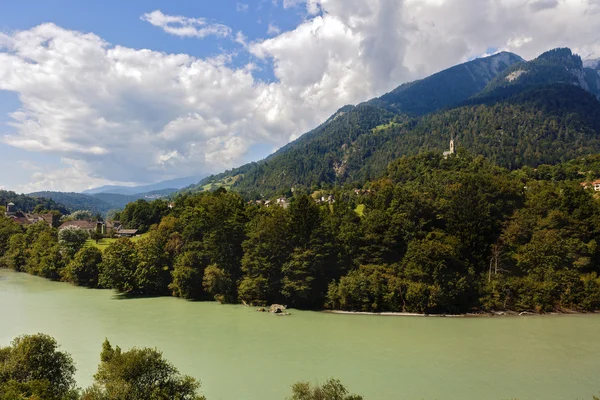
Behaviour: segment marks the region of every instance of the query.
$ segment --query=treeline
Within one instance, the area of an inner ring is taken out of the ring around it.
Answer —
[[[9,347],[0,347],[0,399],[9,400],[207,400],[199,394],[200,382],[192,377],[180,374],[175,366],[169,363],[157,349],[145,348],[124,351],[117,346],[113,347],[108,340],[103,341],[100,361],[92,386],[83,390],[77,387],[74,377],[76,370],[72,357],[67,353],[62,351],[54,338],[44,334],[22,335],[14,339]],[[338,380],[330,379],[321,386],[300,382],[293,385],[291,400],[320,400],[325,399],[348,400],[362,400],[361,396],[349,394],[347,390]]]
[[[39,197],[22,194],[18,194],[12,191],[0,190],[0,207],[2,216],[4,214],[5,206],[9,203],[14,203],[17,210],[22,212],[31,213],[41,213],[47,211],[57,211],[64,215],[69,213],[68,209],[63,205],[49,198]]]
[[[416,118],[394,115],[372,106],[349,107],[312,132],[304,136],[263,161],[204,180],[199,186],[212,182],[218,185],[229,177],[237,177],[231,189],[253,198],[286,194],[293,188],[304,187],[308,188],[360,183],[378,178],[385,173],[388,164],[401,157],[428,151],[447,151],[450,138],[454,137],[458,145],[475,154],[481,154],[496,164],[512,170],[527,166],[533,167],[543,164],[555,164],[600,151],[600,141],[597,134],[600,130],[600,103],[596,97],[578,86],[562,84],[544,86],[510,87],[471,100],[461,106]]]
[[[598,242],[600,238],[600,204],[593,189],[584,189],[578,181],[593,177],[580,171],[575,176],[572,164],[553,167],[527,168],[511,172],[463,152],[446,160],[435,153],[403,158],[389,165],[387,177],[367,184],[361,191],[334,189],[334,204],[318,203],[309,195],[296,193],[288,208],[249,205],[240,195],[220,189],[215,192],[180,196],[172,209],[162,207],[161,201],[130,206],[160,210],[137,222],[152,225],[147,236],[136,242],[121,238],[102,252],[69,235],[61,237],[53,229],[41,224],[23,230],[5,219],[0,226],[1,264],[10,268],[86,286],[109,288],[132,295],[172,295],[188,299],[259,304],[281,303],[298,308],[427,313],[457,313],[498,310],[549,312],[565,310],[588,311],[600,309],[600,268]],[[362,218],[355,210],[358,205],[365,209]]]

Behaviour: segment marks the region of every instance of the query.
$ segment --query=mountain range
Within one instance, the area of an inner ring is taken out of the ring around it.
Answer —
[[[103,214],[140,198],[151,199],[163,197],[179,190],[184,193],[211,190],[222,187],[240,192],[251,198],[263,198],[286,194],[304,187],[308,192],[334,185],[360,185],[367,181],[384,176],[389,163],[397,158],[426,151],[442,152],[448,149],[450,139],[471,153],[484,155],[497,164],[511,169],[542,164],[553,164],[600,151],[600,60],[583,60],[568,48],[550,50],[530,62],[515,54],[504,52],[463,63],[420,80],[404,84],[384,95],[359,104],[343,106],[322,124],[261,161],[252,163],[207,178],[191,177],[134,187],[118,186],[105,186],[77,193],[39,192],[31,195],[49,198],[66,206],[69,210],[86,209]]]
[[[583,61],[568,48],[550,50],[532,61],[526,61],[516,54],[503,52],[456,66],[420,80],[405,84],[380,97],[355,106],[344,106],[321,125],[263,160],[212,176],[183,190],[189,192],[208,190],[223,186],[257,198],[284,194],[301,187],[309,190],[339,184],[357,185],[385,174],[387,165],[396,158],[425,151],[445,151],[451,138],[461,147],[473,153],[484,155],[500,165],[510,168],[560,162],[583,155],[600,151],[600,63],[596,60]]]
[[[92,195],[92,194],[105,193],[129,195],[133,195],[166,190],[172,189],[174,191],[199,182],[205,176],[190,176],[192,177],[187,177],[163,181],[152,184],[135,186],[123,186],[107,185],[83,191],[82,193]]]

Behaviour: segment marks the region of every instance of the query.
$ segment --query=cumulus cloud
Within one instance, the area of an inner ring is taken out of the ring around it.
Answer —
[[[231,28],[225,25],[216,23],[209,23],[205,18],[192,18],[181,16],[173,16],[164,14],[159,10],[144,14],[141,19],[155,26],[159,27],[169,34],[181,37],[192,37],[203,38],[209,36],[226,37],[231,34]]]
[[[88,189],[114,183],[127,184],[132,184],[132,182],[117,182],[108,180],[101,178],[91,178],[89,172],[88,167],[85,162],[65,158],[61,160],[65,167],[49,171],[44,171],[39,167],[32,164],[29,168],[32,172],[29,178],[29,182],[20,185],[14,188],[18,193],[27,193],[50,190],[67,192],[75,190],[81,190]]]
[[[222,27],[219,35],[231,35],[255,60],[245,65],[235,65],[233,55],[227,54],[203,59],[184,54],[171,54],[110,44],[93,34],[67,30],[49,23],[24,31],[0,35],[0,89],[16,92],[23,106],[11,114],[14,133],[3,137],[4,142],[23,149],[54,154],[67,160],[66,168],[56,171],[43,171],[48,177],[36,176],[35,184],[46,189],[89,187],[90,182],[142,182],[218,171],[239,165],[251,147],[259,143],[279,147],[317,125],[345,104],[355,104],[388,91],[406,81],[417,79],[488,52],[489,47],[515,52],[528,60],[553,47],[568,46],[581,54],[600,54],[600,27],[597,23],[598,0],[483,0],[285,0],[283,7],[298,7],[306,12],[304,20],[295,28],[264,40],[251,39]],[[212,24],[202,19],[168,16],[157,10],[142,17],[173,35],[205,37]],[[253,77],[257,66],[272,65],[276,81],[269,83]]]

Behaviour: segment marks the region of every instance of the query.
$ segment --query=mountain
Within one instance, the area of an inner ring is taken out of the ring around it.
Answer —
[[[132,195],[165,190],[169,189],[173,192],[177,190],[199,182],[204,176],[191,176],[193,177],[188,177],[169,180],[147,185],[133,186],[132,187],[126,186],[120,186],[108,185],[83,191],[83,194],[113,193],[115,194]]]
[[[561,83],[579,86],[600,98],[600,78],[593,68],[585,67],[581,57],[572,53],[569,48],[559,48],[544,53],[534,60],[515,64],[498,74],[482,91],[478,96],[485,96],[494,95],[494,92],[505,90],[520,91],[526,87]]]
[[[149,201],[165,197],[174,192],[176,189],[165,189],[163,190],[157,190],[149,192],[128,195],[113,193],[102,193],[90,194],[59,192],[50,192],[50,191],[30,193],[29,196],[50,199],[65,205],[68,214],[78,210],[88,210],[105,216],[109,211],[117,209],[122,209],[129,203],[141,199]]]
[[[40,210],[52,210],[61,212],[63,214],[67,214],[69,209],[64,205],[59,203],[48,197],[41,197],[16,193],[11,191],[0,190],[0,208],[1,206],[0,215],[4,216],[4,207],[9,203],[14,203],[17,210],[20,211],[29,213],[37,209]]]
[[[596,71],[600,71],[600,59],[587,59],[583,61],[583,64],[585,68],[589,68]]]
[[[500,73],[506,70],[512,65],[525,62],[520,56],[507,52],[502,52],[491,56],[474,60],[442,71],[424,79],[404,84],[384,95],[367,103],[383,108],[396,113],[401,113],[413,116],[422,115],[436,111],[440,109],[459,104],[481,91]]]
[[[510,168],[547,163],[552,164],[583,155],[600,151],[600,102],[590,74],[597,73],[568,49],[556,49],[528,62],[513,54],[505,53],[457,66],[419,81],[404,85],[381,97],[356,106],[346,106],[339,110],[322,125],[282,148],[266,159],[207,178],[187,191],[209,190],[221,186],[245,193],[250,197],[268,197],[288,193],[292,188],[309,192],[336,184],[359,185],[367,180],[383,176],[388,163],[399,157],[429,150],[439,152],[446,150],[450,139],[454,137],[458,145],[473,153],[485,155],[500,165]],[[466,79],[467,71],[473,77]]]

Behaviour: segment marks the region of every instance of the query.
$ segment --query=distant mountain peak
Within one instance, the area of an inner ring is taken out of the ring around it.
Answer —
[[[595,70],[597,70],[600,75],[600,58],[597,59],[589,59],[583,60],[583,65],[585,68],[589,68]]]
[[[479,92],[500,73],[513,65],[525,61],[520,56],[509,52],[500,52],[490,56],[475,59],[439,72],[423,79],[403,84],[392,91],[376,99],[371,100],[367,103],[395,112],[415,116],[427,114],[445,108],[457,105],[465,101]]]
[[[113,194],[132,195],[169,189],[180,189],[199,182],[205,175],[200,176],[194,176],[163,181],[152,184],[133,186],[103,186],[87,190],[82,192],[84,194],[95,194],[104,193]]]

